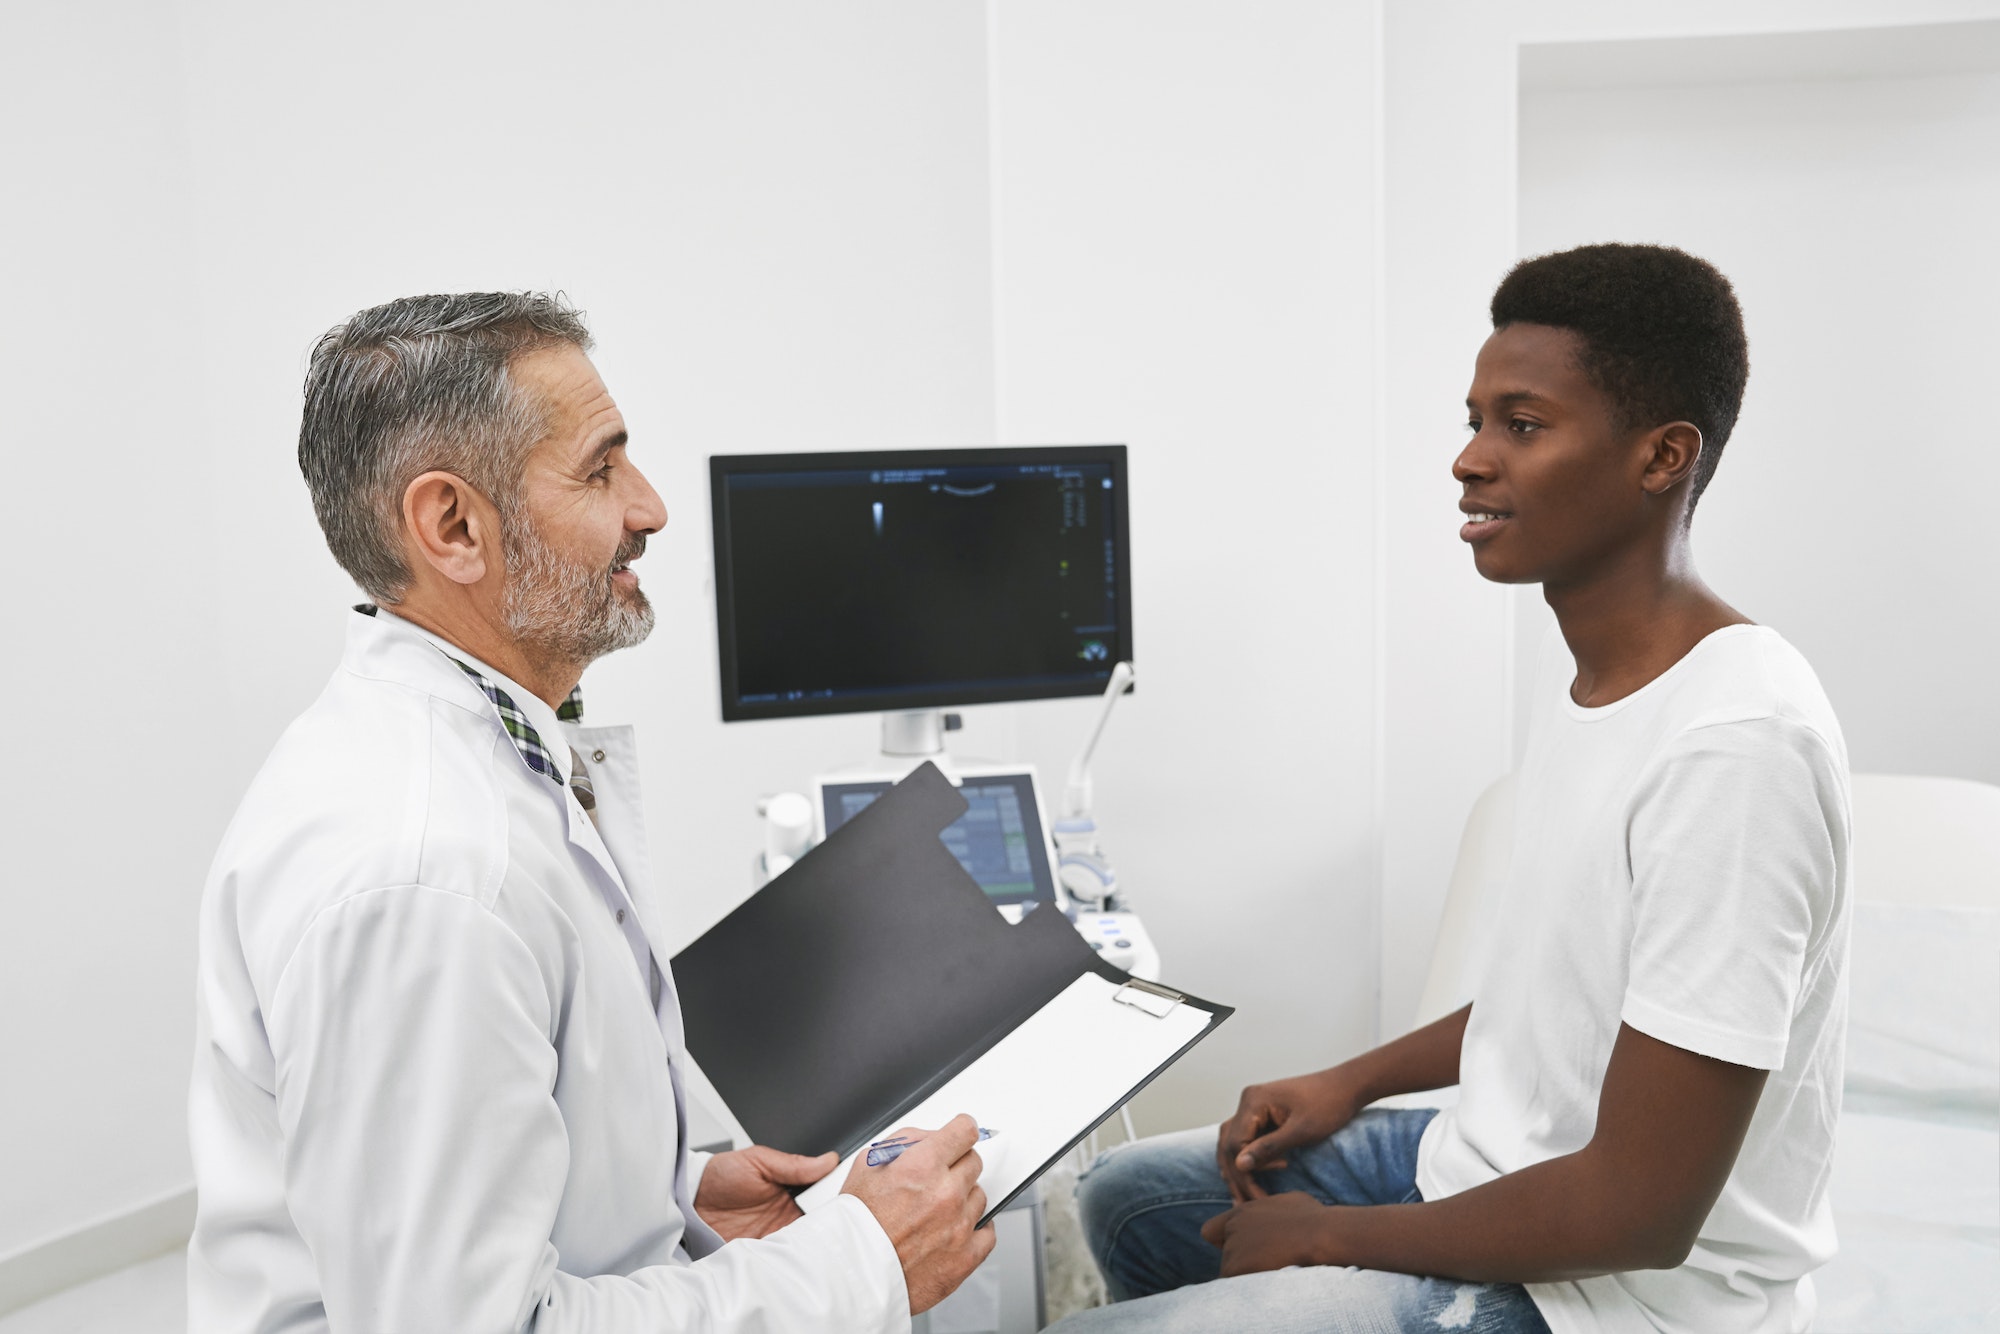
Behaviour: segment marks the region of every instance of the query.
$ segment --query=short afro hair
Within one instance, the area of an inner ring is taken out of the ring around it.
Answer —
[[[1493,295],[1490,311],[1495,330],[1520,322],[1571,330],[1583,342],[1579,368],[1614,401],[1623,429],[1635,430],[1675,421],[1689,421],[1701,431],[1704,447],[1692,478],[1689,514],[1712,476],[1738,416],[1748,376],[1748,346],[1740,308],[1730,281],[1711,264],[1676,248],[1655,245],[1595,244],[1524,260],[1513,268]]]

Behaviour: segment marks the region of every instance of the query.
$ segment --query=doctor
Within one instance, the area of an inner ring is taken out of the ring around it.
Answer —
[[[631,565],[668,516],[628,455],[624,420],[587,356],[591,340],[577,312],[543,294],[412,297],[362,312],[321,339],[312,356],[298,453],[330,550],[374,602],[349,615],[344,658],[318,700],[288,728],[251,786],[219,850],[202,901],[191,1133],[200,1205],[189,1257],[190,1328],[208,1334],[324,1330],[369,1334],[507,1331],[898,1331],[953,1289],[990,1250],[972,1121],[962,1116],[887,1167],[856,1171],[836,1204],[802,1218],[789,1193],[835,1165],[759,1147],[707,1157],[687,1151],[681,1026],[643,836],[630,729],[581,727],[577,681],[591,660],[645,639],[654,616]]]

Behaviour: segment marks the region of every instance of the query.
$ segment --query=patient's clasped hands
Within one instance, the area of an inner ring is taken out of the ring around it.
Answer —
[[[1329,1262],[1320,1252],[1320,1227],[1331,1211],[1312,1196],[1297,1191],[1273,1196],[1256,1178],[1256,1172],[1287,1166],[1290,1149],[1324,1140],[1350,1122],[1368,1101],[1357,1080],[1339,1066],[1321,1072],[1250,1086],[1242,1092],[1236,1113],[1219,1127],[1216,1162],[1237,1206],[1209,1220],[1202,1230],[1203,1238],[1223,1250],[1222,1275],[1227,1277],[1296,1265]]]
[[[1219,1127],[1217,1165],[1237,1204],[1266,1197],[1270,1193],[1255,1179],[1254,1172],[1287,1166],[1287,1153],[1295,1147],[1321,1141],[1351,1122],[1367,1101],[1357,1081],[1342,1067],[1247,1087],[1240,1096],[1238,1110]]]

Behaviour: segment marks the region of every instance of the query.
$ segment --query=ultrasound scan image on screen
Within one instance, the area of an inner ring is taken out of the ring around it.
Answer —
[[[772,467],[772,456],[712,460],[725,717],[919,707],[1094,693],[1131,651],[1122,446],[1094,450],[954,451],[961,461],[938,461],[944,454],[843,456],[782,456],[789,466]]]

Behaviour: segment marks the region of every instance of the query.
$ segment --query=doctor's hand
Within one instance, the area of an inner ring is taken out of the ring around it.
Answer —
[[[714,1155],[703,1172],[694,1201],[697,1214],[726,1241],[767,1236],[802,1216],[792,1191],[822,1179],[839,1161],[832,1152],[815,1158],[785,1153],[763,1145]]]
[[[858,1159],[841,1191],[856,1196],[868,1207],[894,1246],[903,1269],[912,1315],[926,1311],[950,1294],[995,1247],[994,1229],[975,1227],[986,1209],[986,1194],[977,1182],[983,1164],[976,1150],[978,1127],[971,1117],[961,1114],[933,1133],[907,1127],[894,1134],[920,1140],[891,1162],[875,1168]]]
[[[1236,1113],[1219,1128],[1216,1163],[1236,1203],[1264,1198],[1270,1193],[1253,1177],[1255,1172],[1287,1166],[1290,1149],[1323,1140],[1353,1119],[1367,1101],[1358,1083],[1339,1066],[1317,1073],[1248,1087],[1242,1092]]]

